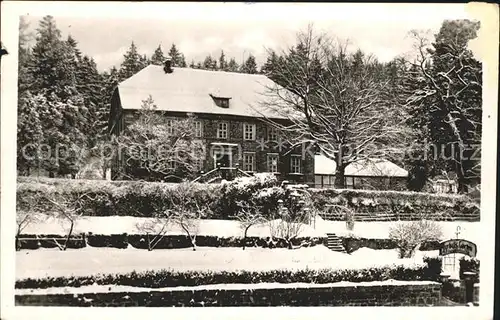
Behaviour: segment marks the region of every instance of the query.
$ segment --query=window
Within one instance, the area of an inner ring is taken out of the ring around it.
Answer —
[[[231,98],[225,97],[218,97],[211,95],[215,103],[218,107],[225,108],[229,108],[229,99]]]
[[[243,165],[244,171],[251,172],[255,171],[255,154],[253,153],[244,153],[243,158]]]
[[[290,161],[291,159],[290,168],[290,173],[297,174],[298,174],[302,173],[301,168],[301,156],[299,155],[292,155]]]
[[[218,124],[217,133],[217,138],[220,139],[227,139],[228,133],[228,123],[226,122],[221,122]]]
[[[278,173],[278,154],[268,154],[267,157],[267,171],[273,173]]]
[[[277,141],[278,139],[278,133],[277,129],[273,127],[269,127],[268,130],[268,140],[271,141]]]
[[[173,134],[174,132],[174,120],[172,119],[167,119],[166,122],[167,130],[168,134]]]
[[[196,167],[198,171],[203,171],[204,167],[204,163],[203,159],[196,159],[195,162]]]
[[[203,125],[202,121],[195,121],[195,137],[199,138],[203,137]]]
[[[256,125],[254,124],[252,124],[244,123],[244,140],[255,140]]]
[[[216,100],[218,100],[218,103],[217,103],[220,107],[224,108],[228,108],[229,106],[229,99],[227,98],[221,98]]]

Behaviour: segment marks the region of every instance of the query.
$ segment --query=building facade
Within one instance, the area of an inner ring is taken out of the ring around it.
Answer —
[[[255,75],[184,68],[173,68],[167,63],[164,67],[151,65],[119,84],[113,93],[109,123],[109,130],[117,136],[131,123],[135,120],[143,102],[150,94],[159,110],[165,117],[168,122],[194,115],[194,128],[196,137],[203,145],[204,154],[200,160],[198,174],[201,176],[217,169],[233,169],[250,174],[261,172],[272,172],[281,180],[288,180],[292,182],[313,184],[314,180],[314,154],[304,145],[294,146],[265,119],[283,123],[288,120],[261,105],[268,105],[270,97],[266,97],[267,88],[276,84],[263,75]]]

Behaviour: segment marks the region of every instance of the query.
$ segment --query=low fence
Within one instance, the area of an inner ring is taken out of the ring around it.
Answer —
[[[441,283],[427,281],[415,282],[400,282],[394,281],[394,285],[389,282],[368,283],[311,285],[307,287],[271,287],[277,284],[270,284],[270,288],[261,285],[256,287],[249,286],[221,288],[194,288],[185,289],[167,288],[167,290],[151,290],[127,292],[110,292],[90,293],[38,294],[15,294],[15,302],[16,306],[59,306],[128,307],[173,307],[228,306],[436,306],[441,304]]]

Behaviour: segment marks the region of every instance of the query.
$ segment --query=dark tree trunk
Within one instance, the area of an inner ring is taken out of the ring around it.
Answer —
[[[16,242],[16,251],[20,251],[21,247],[21,241],[19,239],[19,234],[16,234],[15,240]]]
[[[244,233],[243,244],[242,249],[245,250],[246,244],[247,234],[247,230],[248,232],[249,227],[245,229]]]
[[[63,251],[65,251],[67,248],[68,244],[70,240],[71,235],[72,235],[74,224],[73,220],[71,220],[71,224],[70,229],[67,236],[63,247]]]
[[[147,237],[147,239],[148,251],[152,251],[151,244],[150,236],[148,232]]]
[[[345,164],[340,161],[337,161],[337,167],[335,173],[335,182],[334,184],[336,188],[345,188]]]

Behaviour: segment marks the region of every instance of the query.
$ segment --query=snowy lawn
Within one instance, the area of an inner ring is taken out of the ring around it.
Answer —
[[[154,219],[124,216],[110,216],[108,217],[82,217],[76,223],[74,229],[74,233],[89,232],[106,235],[127,233],[130,234],[140,234],[144,233],[137,227]],[[243,237],[243,232],[238,221],[234,220],[207,220],[199,220],[199,230],[198,235],[226,237]],[[51,218],[36,224],[30,224],[23,230],[23,234],[65,234],[70,222]],[[261,224],[250,227],[247,236],[252,237],[266,237],[270,236],[269,226],[266,224]],[[299,236],[304,237],[321,237],[326,235],[308,225],[304,225]],[[167,235],[181,235],[186,233],[177,225],[169,225]]]
[[[355,222],[353,231],[347,230],[345,221],[330,221],[317,217],[316,224],[316,230],[319,232],[331,232],[336,234],[339,236],[352,236],[371,239],[384,239],[388,238],[389,231],[390,227],[399,222]],[[447,240],[451,238],[456,238],[457,225],[461,228],[459,237],[473,242],[477,244],[482,242],[481,237],[485,234],[481,228],[481,222],[450,222],[440,221],[435,223],[437,223],[441,226],[443,234],[443,240]],[[402,221],[402,223],[411,223]]]
[[[317,217],[315,227],[304,225],[299,236],[304,237],[322,237],[328,232],[342,236],[353,235],[357,237],[376,239],[388,238],[389,228],[396,222],[356,222],[352,232],[347,230],[345,222],[341,221],[328,221]],[[76,222],[74,233],[85,232],[91,232],[95,234],[119,234],[126,233],[133,234],[142,233],[137,226],[151,219],[145,218],[117,216],[107,217],[83,217]],[[200,220],[199,227],[199,235],[226,237],[242,237],[243,233],[237,220]],[[436,222],[442,227],[444,240],[456,237],[455,233],[457,226],[461,227],[460,237],[481,244],[482,231],[480,222]],[[67,221],[59,221],[52,218],[40,223],[28,225],[22,233],[29,234],[64,234],[69,225]],[[270,236],[269,227],[266,223],[250,227],[247,236],[266,237]],[[185,234],[178,225],[171,225],[167,234]]]
[[[16,295],[21,295],[34,294],[38,295],[57,294],[70,294],[107,293],[151,292],[152,291],[177,291],[214,290],[244,290],[265,289],[288,288],[319,288],[342,287],[353,286],[357,287],[364,286],[385,286],[389,285],[393,286],[410,285],[415,286],[432,284],[435,282],[427,281],[400,281],[391,279],[384,281],[358,282],[339,282],[323,284],[307,283],[258,283],[246,284],[248,283],[215,284],[195,286],[185,286],[158,288],[146,288],[129,286],[113,285],[93,285],[77,287],[55,287],[40,289],[15,289]]]
[[[195,252],[190,249],[167,249],[150,251],[132,248],[124,249],[87,247],[80,249],[69,249],[63,252],[56,249],[41,249],[16,252],[16,279],[67,276],[82,276],[103,273],[127,273],[133,271],[140,271],[164,269],[183,270],[247,270],[251,271],[285,269],[293,270],[302,269],[321,269],[325,268],[342,269],[360,269],[375,266],[381,266],[393,264],[410,265],[421,264],[424,256],[438,256],[438,251],[429,251],[417,252],[416,257],[409,259],[398,259],[396,250],[375,250],[362,248],[350,255],[332,251],[322,245],[309,248],[303,248],[294,250],[280,249],[248,248],[244,251],[240,248],[222,248],[200,247]]]

